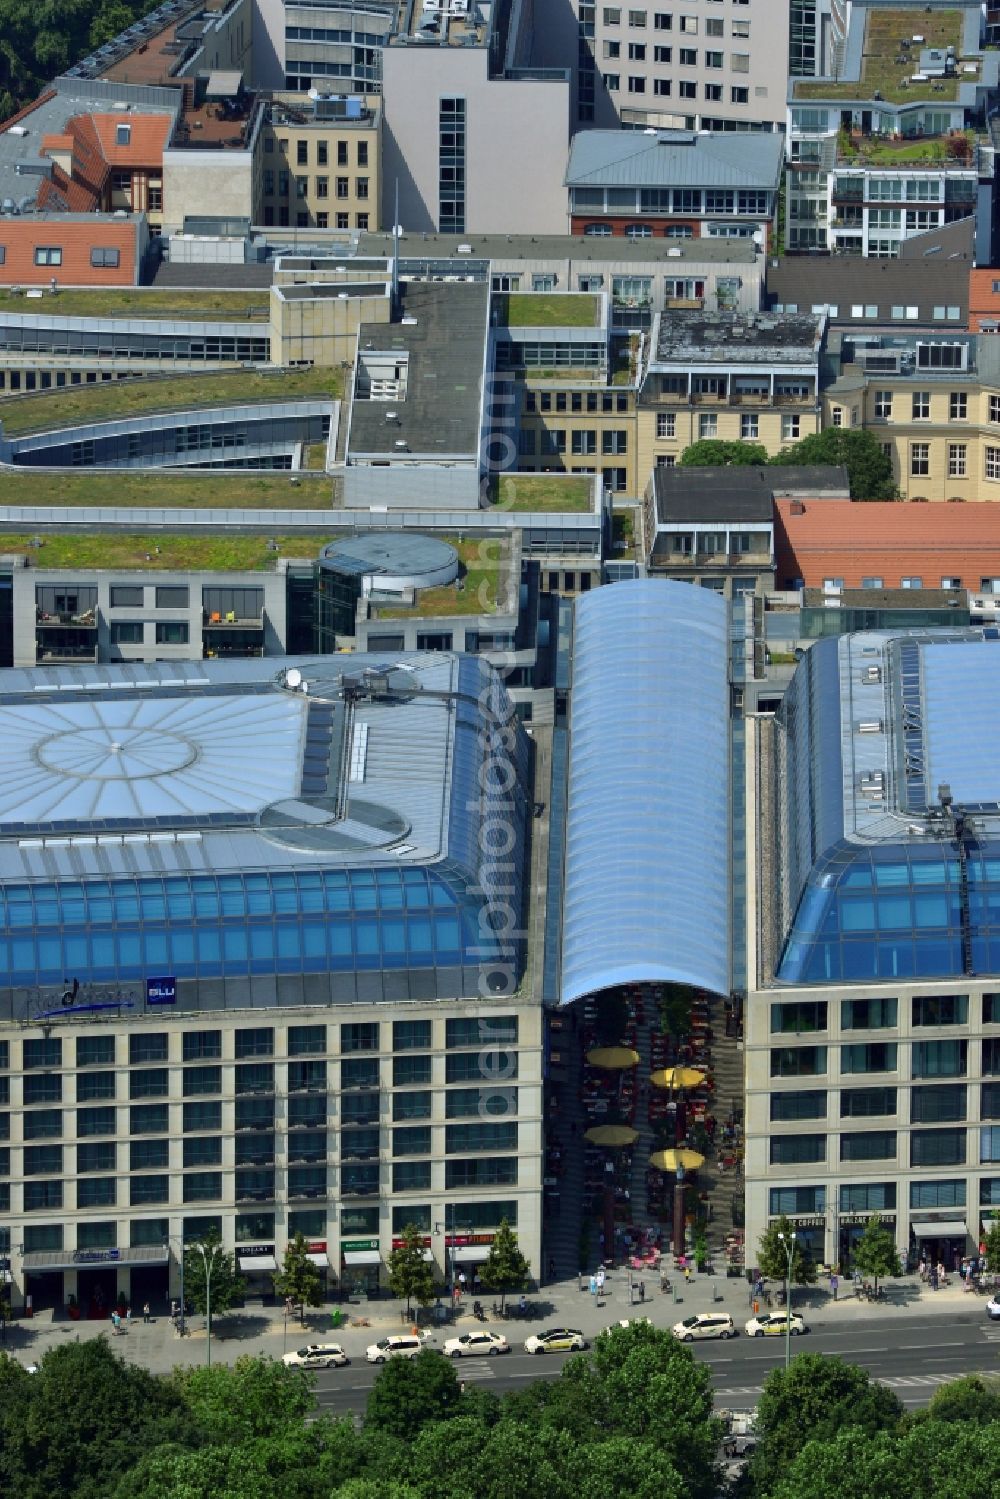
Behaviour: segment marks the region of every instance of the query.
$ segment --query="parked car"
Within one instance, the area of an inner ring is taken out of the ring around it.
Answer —
[[[562,1351],[581,1351],[587,1348],[587,1341],[579,1330],[557,1328],[529,1336],[524,1345],[525,1351],[532,1354],[541,1354]]]
[[[510,1345],[505,1336],[484,1330],[466,1333],[449,1339],[444,1343],[444,1353],[451,1358],[480,1355],[498,1355],[510,1352]]]
[[[675,1324],[672,1329],[673,1335],[684,1342],[700,1339],[717,1338],[728,1339],[736,1336],[736,1329],[731,1315],[720,1313],[704,1313],[690,1316]]]
[[[746,1334],[753,1337],[768,1336],[785,1336],[786,1326],[790,1317],[790,1335],[800,1335],[808,1331],[803,1319],[799,1314],[793,1313],[789,1314],[784,1311],[761,1313],[749,1319],[745,1327]]]
[[[309,1369],[345,1366],[351,1362],[340,1344],[311,1344],[283,1356],[283,1362],[286,1366]]]
[[[369,1363],[380,1364],[393,1357],[414,1357],[424,1346],[421,1338],[411,1335],[395,1335],[384,1338],[366,1348],[366,1357]]]
[[[1000,1292],[995,1292],[987,1303],[986,1307],[987,1315],[993,1320],[1000,1320]]]

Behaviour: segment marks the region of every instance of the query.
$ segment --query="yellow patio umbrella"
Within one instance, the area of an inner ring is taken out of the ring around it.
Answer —
[[[584,1138],[591,1143],[601,1146],[614,1148],[627,1146],[634,1143],[638,1138],[638,1131],[628,1126],[620,1125],[603,1125],[590,1127],[585,1133]]]
[[[640,1060],[639,1053],[632,1049],[624,1047],[598,1047],[588,1052],[586,1056],[587,1063],[596,1067],[612,1070],[622,1070],[636,1066]]]
[[[694,1068],[676,1066],[668,1069],[656,1071],[651,1074],[650,1081],[653,1086],[661,1088],[678,1089],[689,1089],[697,1086],[705,1080],[706,1073]]]
[[[650,1164],[659,1170],[673,1172],[696,1170],[704,1164],[705,1157],[696,1151],[685,1149],[669,1148],[652,1153],[650,1157]]]

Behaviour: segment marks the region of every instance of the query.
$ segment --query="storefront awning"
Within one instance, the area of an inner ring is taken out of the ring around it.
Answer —
[[[456,1246],[453,1250],[449,1251],[452,1255],[455,1263],[459,1264],[466,1263],[483,1263],[489,1256],[491,1245],[468,1245],[466,1246]]]
[[[23,1254],[23,1269],[28,1273],[54,1271],[100,1269],[113,1266],[166,1265],[170,1254],[165,1246],[141,1246],[103,1251],[36,1251]]]
[[[274,1272],[278,1269],[276,1257],[272,1254],[260,1255],[242,1255],[238,1256],[240,1271],[250,1273]]]
[[[323,1252],[309,1252],[306,1256],[311,1263],[319,1269],[329,1269],[329,1259],[327,1253]]]
[[[943,1220],[939,1221],[921,1220],[911,1221],[911,1229],[917,1239],[965,1238],[968,1234],[967,1223],[963,1220]]]
[[[343,1258],[345,1264],[353,1266],[372,1266],[381,1264],[381,1256],[378,1249],[372,1250],[349,1250],[344,1252]]]

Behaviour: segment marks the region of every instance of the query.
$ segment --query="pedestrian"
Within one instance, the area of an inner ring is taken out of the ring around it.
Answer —
[[[130,1305],[126,1309],[125,1319],[126,1325],[126,1331],[128,1331],[131,1325],[132,1315],[132,1309]]]
[[[460,1295],[464,1295],[466,1288],[466,1275],[463,1269],[459,1274],[459,1283]]]
[[[600,1268],[597,1272],[596,1278],[598,1295],[603,1295],[605,1283],[605,1273],[603,1268]]]
[[[550,1282],[556,1280],[556,1265],[554,1257],[550,1256],[548,1263],[548,1273]]]
[[[645,1288],[644,1281],[640,1280],[639,1286],[640,1298],[640,1302],[644,1304],[645,1298]]]
[[[171,1319],[176,1322],[179,1312],[178,1302],[175,1300],[171,1300]]]
[[[589,1293],[595,1298],[597,1294],[597,1275],[591,1274],[589,1278]]]
[[[685,1283],[688,1284],[691,1282],[692,1274],[690,1265],[685,1264],[684,1269],[684,1273]]]
[[[835,1272],[830,1275],[830,1288],[833,1299],[836,1302],[838,1298],[839,1278]]]
[[[117,1336],[120,1335],[120,1317],[118,1311],[114,1310],[111,1315],[111,1319],[113,1330],[113,1334]]]
[[[147,1300],[143,1306],[143,1320],[144,1324],[149,1324],[151,1319],[151,1310],[149,1302]]]
[[[466,1384],[464,1380],[460,1382],[460,1395],[464,1396],[466,1389]]]

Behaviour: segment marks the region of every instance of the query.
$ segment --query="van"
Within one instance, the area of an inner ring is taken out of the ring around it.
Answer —
[[[411,1335],[397,1335],[384,1338],[368,1346],[366,1353],[368,1362],[376,1364],[384,1363],[391,1357],[413,1357],[422,1350],[423,1344],[419,1337]]]

